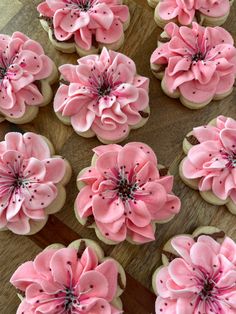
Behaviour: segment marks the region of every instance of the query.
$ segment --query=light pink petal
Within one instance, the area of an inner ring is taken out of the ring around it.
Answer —
[[[118,272],[116,263],[112,260],[106,260],[96,268],[96,271],[102,273],[107,280],[108,284],[108,293],[106,297],[106,300],[110,302],[111,301],[112,301],[115,296],[117,288],[117,284]]]
[[[109,151],[115,151],[119,152],[122,148],[122,146],[121,145],[113,144],[109,144],[107,145],[101,145],[94,148],[93,147],[93,152],[95,152],[97,156],[99,156]]]
[[[73,280],[73,275],[75,272],[77,264],[78,259],[76,250],[71,248],[65,248],[58,250],[52,257],[50,262],[50,266],[54,280],[58,282],[58,283],[62,285],[69,286],[71,277]]]
[[[135,225],[129,220],[127,222],[128,233],[133,241],[139,243],[145,243],[150,242],[155,240],[155,236],[153,226],[150,224],[144,227],[139,227]]]
[[[76,131],[81,132],[85,132],[89,130],[93,123],[94,122],[95,114],[87,109],[85,105],[84,107],[82,107],[80,111],[76,114],[71,117],[71,122],[72,126]]]
[[[25,133],[24,132],[23,139],[26,151],[26,156],[30,157],[34,157],[40,160],[42,160],[50,157],[50,151],[48,146],[44,139],[40,136],[40,135],[29,132]],[[6,136],[6,137],[7,142],[9,138],[10,141],[9,132]]]
[[[101,43],[107,44],[111,44],[116,42],[120,40],[123,34],[123,26],[121,22],[117,19],[114,19],[114,20],[109,29],[100,28],[96,29],[96,40]]]
[[[136,194],[138,199],[140,199],[144,202],[145,202],[147,208],[151,215],[152,219],[156,219],[159,214],[159,212],[164,205],[167,200],[167,195],[165,190],[163,186],[156,182],[147,182],[142,188],[142,192]],[[143,196],[142,194],[143,191]]]
[[[61,19],[60,23],[60,27],[66,32],[70,33],[74,33],[78,30],[88,25],[90,21],[90,17],[88,13],[86,12],[80,11],[79,14],[73,15],[69,12]]]
[[[31,304],[27,303],[28,302],[24,299],[20,304],[17,310],[16,314],[20,314],[24,313],[31,314],[35,314],[35,312],[33,306]]]
[[[98,3],[96,6],[95,10],[91,12],[91,18],[98,24],[98,28],[102,28],[106,29],[106,30],[110,28],[114,20],[114,15],[112,11],[109,6],[104,3]]]
[[[158,272],[157,276],[156,277],[156,287],[158,295],[163,298],[167,298],[171,297],[171,293],[168,289],[166,285],[167,281],[171,279],[168,269],[168,267],[162,267]]]
[[[189,262],[191,261],[190,254],[190,250],[192,246],[195,242],[191,237],[187,236],[175,236],[171,241],[171,243],[173,247],[178,253],[181,257],[183,257],[185,261]]]
[[[220,254],[224,255],[226,258],[234,264],[236,264],[236,245],[234,241],[228,237],[226,237],[223,242],[220,248]]]
[[[46,173],[43,180],[48,181],[55,183],[58,183],[62,180],[65,175],[66,168],[65,161],[61,158],[51,158],[45,160],[44,164],[46,168]]]
[[[160,298],[162,297],[157,297],[156,301],[155,306],[156,313],[169,314],[176,314],[176,300],[166,299]]]
[[[106,278],[102,273],[97,271],[91,270],[81,275],[79,282],[79,288],[80,292],[85,292],[82,298],[86,298],[97,297],[106,298],[108,294],[109,290],[108,291],[109,287],[108,281]]]
[[[77,45],[83,49],[88,50],[91,48],[92,44],[92,31],[87,27],[83,27],[75,33],[74,38]]]
[[[93,213],[95,220],[97,220],[102,223],[111,223],[119,219],[124,213],[124,207],[123,202],[118,199],[115,199],[107,198],[97,195],[96,194],[93,198],[92,203],[92,207]]]
[[[50,263],[51,260],[56,251],[55,249],[46,249],[37,255],[34,261],[34,267],[37,271],[40,275],[40,273],[42,274],[42,278],[47,279],[51,278]]]
[[[193,264],[200,267],[203,267],[207,272],[212,273],[213,269],[213,265],[215,264],[216,260],[216,255],[214,251],[208,245],[204,243],[196,243],[191,247],[190,254],[191,259]]]
[[[95,251],[90,247],[88,246],[83,253],[80,260],[81,264],[83,267],[83,272],[87,272],[88,271],[93,270],[97,267],[98,263],[98,258]]]
[[[141,200],[136,200],[138,201],[130,202],[129,201],[128,211],[129,209],[128,215],[128,219],[135,225],[139,227],[144,227],[151,223],[151,218],[152,218],[150,213],[145,203]]]
[[[40,278],[39,275],[35,269],[32,261],[28,261],[19,266],[12,276],[10,280],[11,284],[12,284],[18,289],[25,291],[26,289],[31,283]]]
[[[83,187],[77,196],[75,203],[76,210],[80,217],[83,218],[90,216],[92,213],[92,198],[93,194],[92,190],[90,186],[86,186],[84,187]]]
[[[109,224],[105,224],[101,223],[98,221],[96,223],[100,231],[104,237],[116,242],[121,242],[125,240],[127,235],[127,230],[124,217],[121,218],[121,219],[115,222]]]
[[[124,146],[122,150],[119,152],[117,160],[118,166],[119,168],[124,167],[125,169],[128,173],[133,169],[137,169],[137,167],[141,168],[148,160],[148,154],[145,153],[142,149],[138,149],[134,147],[130,146],[126,145],[128,146]]]

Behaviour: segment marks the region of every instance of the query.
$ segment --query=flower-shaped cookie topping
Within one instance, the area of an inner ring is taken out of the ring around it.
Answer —
[[[236,286],[235,282],[236,274],[236,245],[234,241],[228,237],[225,237],[222,243],[217,241],[209,235],[199,235],[193,238],[187,235],[175,236],[171,241],[170,246],[172,251],[177,253],[172,255],[172,260],[156,271],[153,278],[153,286],[158,296],[156,303],[156,314],[167,314],[171,313],[192,314],[211,314],[213,313],[222,314],[236,313],[236,306],[235,302],[236,294]],[[211,227],[204,227],[207,229]]]
[[[193,21],[197,20],[198,23],[202,25],[220,26],[225,22],[229,14],[230,10],[230,6],[232,1],[226,0],[212,1],[204,0],[192,0],[188,1],[182,0],[147,0],[152,7],[156,7],[154,16],[155,20],[160,27],[164,27],[168,22],[177,22],[181,25],[190,25]]]
[[[78,53],[87,54],[105,45],[110,45],[114,49],[118,49],[124,41],[124,30],[128,27],[129,21],[129,11],[128,6],[124,5],[123,6],[119,0],[112,0],[108,1],[104,0],[47,0],[38,5],[38,10],[44,23],[46,20],[48,30],[54,33],[52,39],[64,44],[63,45],[65,52],[71,52],[71,40],[75,41],[75,45],[72,45],[72,50],[77,49]],[[69,50],[65,49],[67,42]]]
[[[60,210],[64,203],[65,199],[65,191],[63,186],[68,180],[70,176],[70,170],[69,166],[60,156],[52,158],[50,148],[44,138],[39,135],[32,133],[21,134],[12,132],[7,134],[4,141],[0,142],[0,228],[4,230],[6,228],[18,234],[25,234],[34,233],[43,227],[47,220],[48,214]]]
[[[155,50],[151,57],[151,67],[155,75],[162,80],[162,87],[165,93],[171,97],[179,97],[182,103],[186,106],[192,109],[198,109],[203,107],[210,103],[212,99],[219,99],[223,98],[231,93],[234,84],[236,72],[236,49],[232,37],[227,31],[220,27],[202,27],[194,22],[191,29],[184,26],[180,27],[170,22],[165,28],[165,32],[160,40],[167,39],[166,43],[159,43],[159,47]]]
[[[94,220],[93,226],[99,238],[108,243],[115,243],[123,241],[127,239],[133,242],[139,243],[143,243],[155,240],[155,223],[168,221],[178,213],[180,209],[180,200],[174,195],[171,192],[173,185],[173,177],[166,174],[166,169],[162,169],[158,170],[158,166],[155,154],[150,147],[142,143],[132,142],[123,147],[118,145],[108,145],[96,147],[93,151],[95,152],[94,158],[91,167],[83,169],[78,178],[78,187],[81,188],[75,203],[75,210],[77,218],[82,223],[87,223],[91,215]]]
[[[220,116],[207,125],[195,128],[193,130],[186,138],[184,145],[184,149],[187,155],[181,164],[180,169],[180,174],[185,183],[199,190],[204,198],[211,203],[219,205],[226,204],[230,211],[236,214],[236,120],[222,116]],[[195,138],[195,142],[193,142],[193,138]]]
[[[113,259],[104,259],[102,251],[94,242],[86,240],[79,240],[74,242],[67,248],[60,245],[53,245],[47,248],[41,253],[37,255],[34,261],[29,261],[21,265],[15,272],[10,280],[13,285],[23,293],[24,297],[17,311],[17,314],[27,313],[34,314],[39,313],[52,314],[80,314],[84,313],[105,314],[119,314],[123,312],[115,305],[119,299],[119,295],[123,292],[119,286],[118,282],[122,283],[123,289],[125,284],[125,275],[121,266]],[[82,245],[83,251],[80,250]]]
[[[10,121],[21,123],[21,122],[25,123],[33,119],[38,110],[38,106],[46,105],[51,99],[51,90],[49,89],[51,81],[55,80],[57,72],[51,59],[45,55],[44,51],[40,44],[30,39],[20,32],[15,32],[11,37],[6,35],[0,35],[0,114]],[[37,83],[41,83],[41,86],[39,87]],[[47,86],[44,88],[43,84]]]
[[[78,65],[64,65],[60,67],[60,72],[65,80],[58,90],[54,102],[54,109],[58,116],[63,122],[68,123],[68,119],[77,133],[86,137],[90,137],[96,134],[100,141],[105,142],[119,142],[128,136],[130,129],[140,127],[146,122],[149,115],[149,99],[148,95],[149,79],[136,74],[136,67],[134,62],[129,58],[123,54],[107,50],[105,47],[100,55],[92,55],[78,59]]]

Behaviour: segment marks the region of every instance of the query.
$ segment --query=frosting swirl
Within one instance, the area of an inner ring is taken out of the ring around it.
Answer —
[[[90,216],[94,217],[95,222],[94,226],[98,237],[117,243],[127,239],[137,243],[143,243],[155,240],[155,222],[163,222],[171,219],[180,211],[180,200],[171,192],[173,185],[173,177],[168,175],[160,176],[156,157],[151,148],[142,143],[134,142],[125,145],[124,147],[114,144],[96,147],[93,151],[95,152],[96,162],[90,167],[81,172],[78,177],[78,181],[86,185],[80,190],[75,203],[75,209],[77,217],[81,220],[86,219]]]
[[[183,0],[163,0],[165,1],[160,1],[156,9],[156,14],[158,14],[162,20],[166,22],[170,22],[174,19],[177,19],[178,23],[182,25],[189,25],[197,18],[198,14],[203,15],[207,19],[208,17],[218,19],[225,17],[229,14],[230,10],[230,0],[187,0],[189,1]]]
[[[222,244],[219,243],[210,237],[205,235],[200,235],[195,241],[192,237],[183,235],[175,237],[171,240],[171,245],[178,254],[174,260],[170,262],[167,266],[161,267],[157,273],[154,284],[158,295],[156,302],[156,314],[172,313],[191,314],[210,314],[214,313],[231,314],[235,313],[236,309],[235,299],[236,297],[236,287],[235,283],[236,273],[236,246],[234,241],[226,236]]]
[[[0,142],[0,229],[6,228],[17,234],[26,234],[31,232],[32,224],[46,222],[47,218],[47,208],[57,197],[57,184],[64,178],[66,169],[65,162],[62,158],[52,158],[49,147],[43,138],[39,135],[32,133],[27,133],[23,134],[11,132],[6,134],[4,141]]]
[[[212,191],[219,199],[227,202],[231,200],[236,205],[236,120],[222,116],[218,116],[214,125],[201,126],[193,129],[192,133],[197,139],[199,143],[193,146],[189,151],[187,156],[182,163],[182,171],[185,178],[190,179],[198,179],[198,187],[200,191]]]
[[[131,128],[136,127],[142,122],[143,118],[142,116],[143,110],[149,111],[149,99],[148,95],[149,79],[136,74],[136,67],[134,62],[125,55],[103,48],[101,55],[91,55],[78,59],[78,65],[63,65],[59,69],[63,77],[69,82],[60,86],[55,97],[54,104],[54,110],[62,116],[62,118],[69,117],[72,126],[77,133],[82,135],[89,131],[92,136],[96,134],[101,141],[120,141],[127,136]]]
[[[208,104],[214,97],[223,96],[231,92],[235,80],[236,70],[236,49],[232,37],[227,31],[220,27],[202,27],[196,23],[192,23],[192,29],[184,26],[180,27],[170,22],[165,28],[166,33],[170,39],[169,42],[160,45],[153,53],[151,57],[151,64],[164,67],[163,80],[164,87],[168,94],[172,95],[177,91],[180,95],[180,100],[185,104],[189,102],[196,105]]]
[[[92,48],[94,39],[97,43],[106,44],[112,44],[118,41],[123,37],[124,33],[123,24],[129,20],[129,10],[127,5],[121,5],[119,0],[56,0],[58,1],[51,0],[47,0],[39,4],[38,8],[37,8],[41,15],[48,17],[53,19],[53,28],[54,34],[57,40],[62,42],[74,38],[75,44],[85,50],[89,50]]]
[[[6,35],[0,35],[0,114],[9,118],[21,118],[25,113],[28,106],[39,106],[44,102],[44,97],[35,82],[49,77],[53,71],[53,63],[51,59],[45,55],[43,48],[40,44],[30,39],[25,35],[19,32],[15,32],[11,37]]]
[[[110,303],[117,297],[118,279],[118,263],[112,259],[100,260],[96,251],[93,247],[87,246],[81,256],[73,243],[67,249],[62,246],[57,248],[53,246],[46,249],[35,257],[34,261],[29,261],[19,266],[11,278],[10,281],[14,286],[25,294],[25,296],[17,310],[17,314],[27,313],[28,314],[73,314],[91,313],[98,314],[121,314],[122,312]]]

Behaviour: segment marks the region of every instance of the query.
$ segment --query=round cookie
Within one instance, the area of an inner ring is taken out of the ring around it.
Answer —
[[[76,52],[81,56],[97,53],[102,50],[103,46],[109,49],[117,50],[123,45],[124,39],[124,31],[128,28],[130,21],[129,7],[122,4],[122,1],[116,0],[109,1],[109,2],[101,0],[95,1],[89,0],[85,2],[84,1],[70,0],[70,2],[64,0],[60,0],[56,3],[52,0],[48,0],[39,4],[37,8],[40,15],[39,19],[43,28],[48,33],[49,39],[55,48],[65,53],[71,53]]]
[[[159,27],[164,28],[169,22],[173,22],[179,25],[183,25],[188,26],[192,24],[192,22],[197,22],[201,25],[208,26],[220,26],[225,23],[228,17],[230,12],[230,8],[234,1],[232,0],[222,0],[217,2],[201,1],[201,3],[198,1],[186,2],[182,1],[182,2],[174,0],[148,0],[148,4],[153,8],[155,8],[154,15],[154,19]]]
[[[101,55],[91,55],[79,59],[77,65],[66,64],[59,68],[62,76],[61,83],[54,100],[54,110],[59,119],[67,125],[71,124],[76,133],[87,138],[95,136],[103,143],[107,144],[121,142],[128,136],[131,129],[136,129],[142,127],[148,120],[150,112],[148,90],[149,92],[149,79],[137,74],[135,63],[129,58],[123,54],[103,48]]]
[[[180,209],[180,200],[172,193],[173,181],[173,177],[168,174],[168,170],[164,167],[158,164],[154,152],[146,144],[135,142],[131,142],[123,147],[119,145],[104,145],[95,148],[91,166],[82,170],[77,177],[77,186],[80,191],[75,202],[75,213],[76,217],[81,224],[87,227],[95,229],[96,234],[99,239],[107,244],[115,244],[127,240],[134,244],[141,244],[155,240],[155,235],[156,223],[165,223],[173,219]]]
[[[1,34],[0,39],[0,121],[7,120],[13,123],[20,124],[27,123],[33,120],[36,116],[40,107],[49,104],[53,96],[51,85],[58,79],[58,71],[53,61],[47,56],[46,56],[42,47],[39,43],[29,38],[21,32],[16,32],[11,36]]]
[[[49,140],[42,136],[34,133],[29,132],[24,134],[14,132],[6,133],[5,140],[0,143],[1,149],[0,156],[1,154],[0,187],[1,191],[0,204],[1,209],[0,226],[0,230],[9,230],[17,234],[34,234],[43,228],[47,221],[49,215],[58,212],[64,205],[66,198],[65,186],[71,178],[71,168],[68,162],[60,156],[55,155],[53,147]]]
[[[236,214],[236,197],[235,199],[236,184],[233,178],[236,165],[236,151],[235,147],[236,139],[236,122],[234,119],[223,116],[218,116],[217,118],[212,120],[209,124],[195,128],[185,137],[183,144],[183,150],[187,156],[181,161],[179,169],[180,176],[184,182],[186,184],[192,188],[198,190],[203,199],[212,204],[220,206],[224,205],[230,210],[232,214]]]
[[[192,314],[199,313],[218,313],[227,314],[230,307],[232,313],[236,309],[233,300],[230,296],[234,295],[236,289],[235,285],[231,285],[231,278],[235,272],[236,254],[236,245],[234,241],[226,236],[224,232],[214,227],[208,226],[198,228],[192,235],[186,234],[175,236],[167,242],[162,251],[162,263],[164,264],[155,271],[152,280],[153,288],[157,296],[155,307],[155,314],[175,312]]]
[[[161,87],[165,94],[172,98],[179,98],[182,104],[190,109],[200,109],[206,106],[213,100],[220,100],[232,93],[236,74],[236,50],[232,36],[227,31],[220,27],[202,27],[198,24],[194,22],[191,28],[170,23],[166,25],[164,30],[159,39],[157,48],[153,53],[150,60],[152,73],[161,81]]]
[[[18,289],[21,302],[16,313],[35,313],[39,311],[43,308],[44,313],[55,313],[55,314],[81,311],[84,313],[101,313],[101,308],[104,311],[116,314],[122,314],[122,303],[120,297],[124,290],[126,285],[126,276],[123,268],[117,261],[109,257],[104,257],[104,253],[97,243],[88,239],[82,239],[72,242],[67,248],[61,244],[53,244],[37,255],[34,261],[29,261],[19,266],[9,281]],[[27,293],[30,291],[34,290],[34,294]],[[37,297],[37,302],[32,301]],[[34,289],[37,285],[38,289]],[[45,267],[46,265],[51,267]]]

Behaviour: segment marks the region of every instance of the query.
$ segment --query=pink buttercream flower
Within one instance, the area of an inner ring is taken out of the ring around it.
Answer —
[[[182,25],[190,25],[196,19],[200,24],[209,25],[222,25],[228,17],[230,10],[230,0],[221,0],[217,1],[213,0],[187,0],[165,0],[161,1],[157,0],[151,0],[151,2],[158,3],[155,12],[155,20],[162,28],[166,23],[176,21]]]
[[[64,187],[61,187],[62,190],[59,196],[57,192],[62,180],[65,179],[67,170],[66,163],[60,156],[52,158],[50,148],[44,138],[39,135],[32,133],[21,134],[12,132],[6,134],[4,141],[0,142],[0,229],[8,229],[18,234],[23,234],[34,233],[43,227],[46,222],[49,213],[58,211],[64,205]],[[57,199],[58,203],[54,207],[53,201]]]
[[[123,283],[125,276],[124,272],[120,265],[114,260],[101,258],[96,249],[98,246],[90,240],[88,247],[85,239],[73,242],[67,249],[60,245],[52,245],[36,256],[35,261],[29,261],[21,265],[15,272],[9,281],[25,295],[17,311],[17,314],[80,314],[84,313],[93,314],[119,314],[123,312],[112,304],[118,297],[121,291],[117,292],[118,284],[118,276],[122,273]],[[81,253],[80,246],[83,241],[86,246],[85,250]]]
[[[232,314],[236,313],[236,252],[236,244],[232,239],[225,237],[223,244],[219,243],[209,236],[205,235],[199,236],[193,239],[191,236],[184,235],[172,238],[171,245],[178,255],[172,257],[172,261],[167,265],[158,269],[154,277],[154,289],[156,290],[158,297],[156,301],[156,314],[213,314]]]
[[[51,59],[45,55],[44,51],[41,45],[19,32],[15,32],[11,37],[6,35],[0,35],[0,113],[8,119],[14,121],[25,116],[30,108],[47,104],[50,99],[45,99],[42,89],[39,89],[36,83],[42,80],[46,83],[46,79],[48,79],[55,76],[55,67]],[[31,113],[27,119],[27,121],[32,120]],[[50,84],[50,79],[47,83]]]
[[[75,209],[76,215],[81,222],[85,223],[88,217],[92,216],[95,221],[94,227],[99,238],[110,243],[115,243],[123,241],[127,239],[137,243],[143,243],[155,240],[155,223],[168,221],[178,213],[180,209],[180,200],[171,192],[173,185],[173,177],[168,175],[160,176],[156,157],[151,148],[142,143],[132,142],[123,147],[118,145],[110,145],[100,146],[93,149],[95,160],[90,167],[83,170],[78,177],[79,187],[82,187],[77,197],[75,204]],[[81,186],[81,182],[86,184]]]
[[[123,6],[119,0],[60,0],[56,1],[52,0],[47,0],[38,5],[38,10],[42,16],[47,18],[52,19],[52,26],[54,35],[57,41],[61,42],[65,42],[72,38],[73,38],[77,46],[85,53],[93,48],[97,48],[96,42],[101,45],[107,45],[116,44],[119,42],[122,44],[124,36],[124,28],[126,28],[129,22],[129,11],[128,6],[124,5]]]
[[[187,156],[182,163],[181,167],[183,176],[188,180],[197,180],[197,188],[202,192],[211,191],[221,202],[225,200],[226,206],[231,200],[236,208],[236,120],[222,116],[219,116],[218,118],[208,125],[194,128],[192,134],[197,139],[198,144],[192,146],[187,153]]]
[[[223,98],[232,92],[233,85],[235,80],[236,70],[236,49],[232,37],[227,31],[220,27],[202,27],[196,23],[192,23],[192,29],[184,26],[180,27],[170,22],[165,28],[165,32],[170,40],[166,43],[161,43],[151,56],[151,64],[154,74],[157,73],[158,77],[162,79],[162,88],[170,97],[180,97],[181,102],[188,107],[195,109],[201,108],[206,105],[213,99]]]
[[[103,142],[111,141],[116,142],[120,141],[127,137],[131,128],[136,128],[140,127],[147,121],[149,109],[149,99],[148,95],[149,83],[149,79],[136,74],[136,67],[134,62],[129,58],[123,54],[107,50],[105,47],[100,55],[92,55],[78,59],[78,65],[64,65],[60,67],[60,71],[64,79],[68,81],[60,86],[55,97],[54,104],[54,109],[61,120],[68,124],[68,119],[77,133],[83,136],[90,137],[95,135]]]

